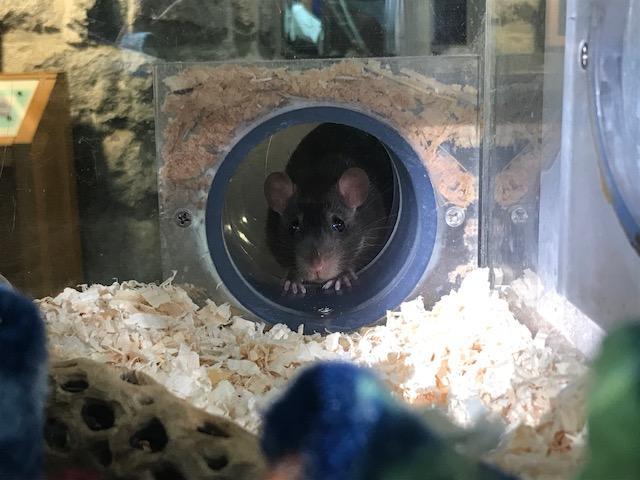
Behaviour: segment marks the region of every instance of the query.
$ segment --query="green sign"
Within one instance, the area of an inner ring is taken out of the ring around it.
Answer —
[[[38,84],[38,80],[0,80],[0,136],[15,137],[19,131]]]

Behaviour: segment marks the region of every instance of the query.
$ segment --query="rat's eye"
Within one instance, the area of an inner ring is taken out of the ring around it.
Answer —
[[[296,219],[291,222],[289,226],[289,230],[292,234],[296,233],[300,231],[300,224],[299,220]]]
[[[336,231],[339,232],[343,232],[345,229],[345,225],[343,220],[336,216],[334,216],[333,218],[332,216],[332,221],[331,228]]]

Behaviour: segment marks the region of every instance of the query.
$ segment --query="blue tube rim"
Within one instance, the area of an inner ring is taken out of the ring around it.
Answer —
[[[623,145],[634,144],[628,134],[621,104],[622,99],[615,93],[622,90],[622,86],[617,84],[617,89],[603,88],[603,80],[608,78],[619,83],[622,77],[622,61],[617,57],[623,50],[623,38],[627,25],[626,21],[629,9],[629,0],[623,0],[612,5],[604,0],[598,0],[591,21],[591,55],[593,59],[590,66],[588,89],[591,107],[591,122],[595,133],[600,169],[610,197],[612,206],[626,235],[636,252],[640,255],[640,226],[618,186],[611,162],[617,156],[626,157],[630,154],[623,150]],[[617,135],[626,136],[621,140],[616,139]]]
[[[339,106],[312,105],[280,112],[258,123],[239,139],[220,163],[212,181],[206,205],[205,226],[209,253],[220,278],[233,297],[251,313],[271,324],[283,323],[295,330],[304,323],[306,332],[347,331],[377,322],[411,295],[423,278],[434,250],[438,225],[435,193],[427,172],[419,157],[404,137],[395,129],[372,115]],[[399,185],[400,205],[395,231],[381,255],[363,274],[358,285],[342,296],[308,295],[304,298],[283,297],[266,287],[253,284],[239,271],[228,249],[223,229],[223,216],[228,184],[238,167],[252,149],[270,135],[292,126],[307,123],[330,123],[342,124],[356,128],[372,135],[385,145],[391,156]],[[328,304],[332,307],[328,313],[325,308]]]

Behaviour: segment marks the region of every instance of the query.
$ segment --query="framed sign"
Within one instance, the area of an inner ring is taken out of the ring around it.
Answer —
[[[0,145],[30,144],[33,140],[56,82],[56,74],[50,73],[35,73],[31,74],[0,74]]]

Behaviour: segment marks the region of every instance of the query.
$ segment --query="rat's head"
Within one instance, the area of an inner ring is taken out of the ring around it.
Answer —
[[[302,192],[284,172],[273,173],[265,180],[264,191],[269,207],[280,215],[281,223],[281,234],[290,236],[295,253],[296,270],[303,280],[320,283],[334,278],[344,271],[354,268],[354,263],[363,247],[363,227],[358,210],[366,203],[369,192],[369,178],[361,168],[349,168],[340,176],[335,185],[325,192]]]

